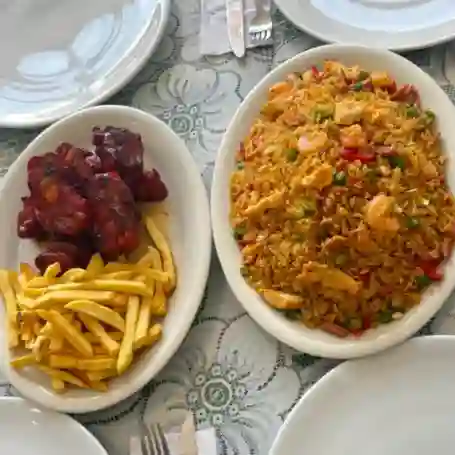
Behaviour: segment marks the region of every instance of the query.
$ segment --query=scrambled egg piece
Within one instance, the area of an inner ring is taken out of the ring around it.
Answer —
[[[277,309],[288,310],[294,309],[298,309],[302,307],[304,302],[302,297],[273,290],[269,289],[266,289],[262,291],[263,298],[273,307]]]
[[[247,217],[257,216],[265,212],[266,210],[279,207],[283,203],[285,195],[285,191],[284,190],[280,191],[276,191],[270,195],[265,197],[261,199],[255,204],[248,207],[244,212]]]
[[[381,72],[373,71],[370,76],[371,77],[371,81],[374,87],[377,88],[383,87],[392,85],[394,82],[392,78],[385,72]]]
[[[361,101],[349,100],[335,103],[335,110],[334,119],[337,124],[342,125],[351,125],[355,122],[360,120],[367,104]]]
[[[315,262],[310,262],[304,265],[301,275],[299,275],[303,282],[310,284],[315,283],[319,283],[324,287],[341,291],[345,291],[353,295],[358,293],[361,288],[362,284],[345,273],[338,269],[329,267],[328,265],[322,264]]]
[[[327,186],[331,185],[333,178],[333,167],[327,164],[323,164],[310,174],[304,177],[301,182],[301,186],[307,188],[314,188],[320,190]]]

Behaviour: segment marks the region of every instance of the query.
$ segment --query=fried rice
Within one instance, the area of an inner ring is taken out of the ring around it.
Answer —
[[[241,272],[250,285],[274,308],[312,328],[320,328],[338,336],[357,335],[370,328],[401,318],[407,310],[418,304],[425,289],[443,277],[442,264],[451,253],[455,235],[455,203],[444,177],[445,162],[433,112],[421,107],[418,91],[411,85],[397,86],[391,76],[383,72],[367,72],[357,66],[347,67],[337,62],[327,61],[322,69],[314,67],[302,73],[294,73],[269,89],[268,99],[236,153],[236,168],[231,177],[231,225],[242,255]]]

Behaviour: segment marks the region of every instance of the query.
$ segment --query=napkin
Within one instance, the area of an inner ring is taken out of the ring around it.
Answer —
[[[217,455],[217,443],[215,431],[216,430],[212,427],[203,429],[196,432],[196,436],[197,454],[193,455]],[[176,433],[167,433],[166,436],[171,454],[174,455],[186,455],[181,443],[180,434]]]
[[[220,55],[231,51],[228,35],[226,15],[226,0],[201,0],[201,24],[199,37],[200,51],[201,55]],[[244,0],[244,17],[245,37],[249,28],[249,24],[256,14],[255,0]]]
[[[209,428],[203,429],[197,431],[195,436],[197,448],[197,454],[193,455],[217,455],[217,441],[214,427]],[[180,433],[176,432],[170,432],[165,434],[171,455],[186,455],[180,439]],[[139,436],[132,436],[130,440],[130,451],[129,455],[137,455],[141,454],[141,441]]]

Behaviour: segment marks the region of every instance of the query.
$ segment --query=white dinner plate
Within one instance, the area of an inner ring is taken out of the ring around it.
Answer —
[[[403,51],[413,49],[427,47],[455,38],[455,2],[451,0],[275,0],[275,2],[285,16],[298,27],[304,31],[324,41],[349,44],[355,44]]]
[[[164,31],[170,11],[170,0],[22,0],[18,1],[0,0],[0,127],[28,127],[45,125],[86,106],[102,102],[128,82],[141,68],[157,45]]]
[[[326,455],[330,454],[343,455],[453,455],[455,445],[455,336],[432,336],[414,339],[382,354],[344,363],[333,370],[308,391],[290,414],[281,429],[269,455]]]
[[[106,451],[90,432],[74,420],[66,415],[38,408],[32,403],[19,398],[3,397],[0,401],[0,454],[5,455],[63,455],[107,455]]]
[[[208,198],[199,170],[184,142],[163,122],[151,115],[130,107],[105,105],[82,110],[63,119],[46,129],[32,141],[8,170],[0,194],[0,212],[2,219],[0,226],[0,268],[18,270],[20,262],[32,264],[40,249],[37,243],[29,239],[18,239],[17,234],[17,216],[22,207],[21,197],[28,194],[27,181],[27,164],[30,158],[54,151],[59,144],[66,142],[89,149],[92,139],[92,127],[97,126],[104,127],[108,125],[128,129],[141,135],[144,146],[144,169],[157,168],[170,192],[165,204],[169,219],[167,229],[177,276],[177,285],[167,304],[167,316],[162,320],[163,332],[160,341],[142,353],[125,374],[111,379],[107,392],[85,389],[68,388],[67,393],[56,393],[52,388],[48,377],[34,367],[18,369],[9,366],[10,356],[20,355],[21,351],[12,353],[8,351],[4,306],[0,298],[0,368],[14,388],[22,395],[47,408],[70,413],[86,413],[112,406],[135,393],[152,380],[167,363],[182,343],[196,314],[203,295],[209,270],[211,253],[211,233]]]

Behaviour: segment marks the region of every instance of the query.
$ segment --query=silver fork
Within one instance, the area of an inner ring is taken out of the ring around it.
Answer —
[[[171,455],[168,444],[161,427],[158,423],[150,426],[142,421],[140,425],[141,429],[141,441],[142,455]]]
[[[256,8],[255,15],[251,20],[248,27],[248,35],[247,48],[269,45],[273,42],[273,38],[272,34],[273,28],[271,13],[271,0],[255,0],[255,6]]]

